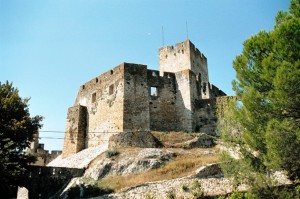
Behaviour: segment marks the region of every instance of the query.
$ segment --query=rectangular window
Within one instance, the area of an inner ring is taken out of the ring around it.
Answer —
[[[96,93],[93,93],[92,96],[92,103],[96,102]]]
[[[109,86],[109,95],[112,95],[114,92],[114,85],[113,84]]]
[[[153,96],[158,96],[157,89],[157,87],[151,87],[150,90],[150,95]]]

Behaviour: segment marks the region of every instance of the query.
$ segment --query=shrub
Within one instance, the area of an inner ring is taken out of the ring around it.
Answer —
[[[167,192],[167,198],[170,199],[175,199],[176,197],[175,190],[173,189]]]
[[[148,192],[145,197],[145,199],[155,199],[155,197],[150,195]]]
[[[194,180],[192,184],[192,190],[202,190],[202,188],[201,184],[198,180]]]
[[[120,152],[118,150],[114,149],[110,150],[107,150],[106,153],[106,157],[109,158],[119,155]]]
[[[204,195],[202,189],[201,183],[197,180],[196,180],[194,181],[193,181],[191,189],[192,191],[192,195],[193,193],[194,198],[198,199],[202,197]]]
[[[186,192],[187,190],[188,192],[188,186],[186,184],[182,184],[182,190]]]

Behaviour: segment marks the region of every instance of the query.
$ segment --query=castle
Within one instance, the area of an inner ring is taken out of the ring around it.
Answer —
[[[82,85],[79,90],[76,98],[74,106],[69,108],[67,117],[66,128],[63,150],[63,157],[74,154],[86,148],[97,146],[108,142],[110,136],[124,132],[176,131],[193,132],[204,132],[210,134],[216,134],[216,117],[214,107],[217,96],[225,96],[226,94],[210,83],[208,74],[207,59],[194,45],[189,39],[173,46],[166,46],[159,49],[159,71],[148,69],[146,65],[126,63],[123,63]]]

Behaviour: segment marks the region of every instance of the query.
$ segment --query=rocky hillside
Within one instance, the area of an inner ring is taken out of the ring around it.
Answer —
[[[204,134],[176,133],[161,133],[155,132],[154,136],[160,144],[160,148],[149,148],[117,146],[114,139],[114,148],[108,148],[108,145],[84,150],[70,157],[63,159],[59,157],[48,165],[51,166],[60,166],[76,168],[86,168],[84,176],[80,178],[75,178],[66,186],[62,192],[56,195],[60,198],[75,198],[80,196],[84,198],[171,198],[175,196],[181,198],[197,198],[203,194],[212,196],[225,194],[233,191],[230,179],[224,178],[220,169],[218,162],[218,154],[219,147],[215,145],[213,138]],[[238,190],[245,190],[245,186],[241,186]]]

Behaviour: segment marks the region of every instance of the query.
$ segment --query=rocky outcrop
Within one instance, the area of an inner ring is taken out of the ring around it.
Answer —
[[[126,175],[134,173],[144,172],[153,169],[158,168],[164,164],[168,161],[175,157],[175,153],[171,152],[171,151],[154,148],[147,148],[142,150],[135,155],[131,155],[130,157],[126,158],[120,158],[116,160],[108,158],[104,158],[88,168],[83,176],[92,178],[96,180],[108,175]],[[124,153],[123,156],[127,156]]]
[[[213,137],[208,135],[204,133],[201,133],[200,135],[191,140],[187,141],[182,144],[182,148],[188,149],[200,147],[200,148],[204,148],[211,147],[215,145],[214,139]]]
[[[152,132],[125,132],[123,133],[117,134],[110,137],[109,142],[109,148],[122,147],[132,147],[151,148],[157,148],[162,147],[162,145],[157,138],[154,137],[151,133]]]
[[[196,194],[200,194],[202,193],[206,195],[216,196],[217,195],[224,195],[233,191],[232,180],[228,178],[224,178],[221,172],[218,164],[209,164],[198,169],[195,173],[190,176],[170,180],[166,180],[155,182],[150,182],[140,185],[133,187],[128,188],[123,190],[118,193],[110,194],[99,197],[96,199],[129,199],[133,198],[137,199],[152,198],[163,199],[167,198],[171,194],[177,198],[194,198]],[[237,190],[243,191],[246,189],[245,186],[240,186]]]
[[[210,177],[212,178],[201,179],[193,177],[184,177],[186,178],[181,178],[156,182],[148,183],[127,189],[115,194],[110,194],[94,198],[95,199],[133,199],[131,198],[139,199],[150,198],[163,199],[167,198],[172,194],[176,196],[176,198],[194,198],[194,195],[202,193],[206,195],[222,195],[233,191],[233,187],[230,179],[224,178],[220,178]],[[195,184],[198,184],[199,188],[195,187]]]

